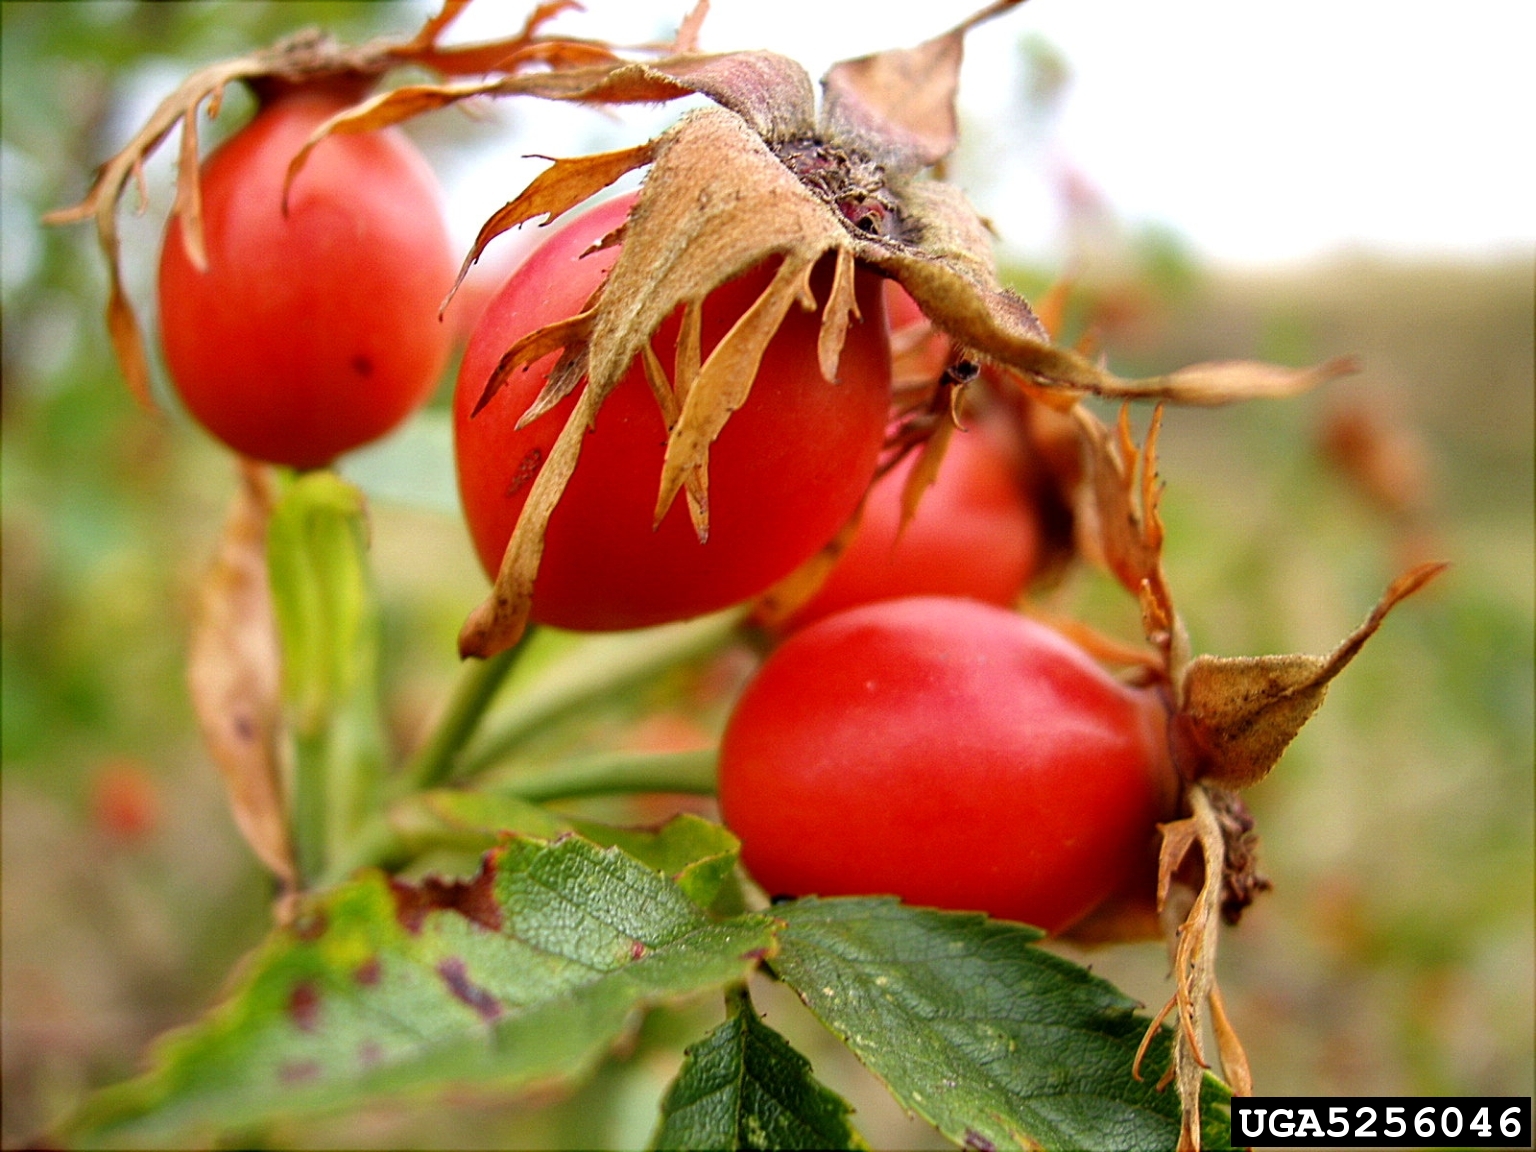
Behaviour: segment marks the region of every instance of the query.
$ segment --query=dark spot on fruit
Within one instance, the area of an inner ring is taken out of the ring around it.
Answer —
[[[360,965],[354,970],[353,977],[356,983],[365,987],[373,987],[379,983],[381,976],[381,966],[377,957],[372,957]]]
[[[289,1016],[299,1029],[306,1032],[314,1031],[318,1018],[320,1003],[320,994],[314,982],[305,980],[295,985],[290,993],[286,1009]]]
[[[250,742],[255,738],[256,732],[255,725],[249,716],[243,713],[236,713],[232,718],[232,724],[236,738],[243,742]]]
[[[512,498],[535,479],[544,458],[543,449],[533,446],[523,457],[505,491],[506,498]]]
[[[484,928],[498,932],[502,925],[502,914],[494,893],[494,872],[489,853],[478,874],[470,881],[447,880],[429,875],[417,886],[391,877],[389,884],[396,906],[396,916],[401,925],[413,934],[419,934],[426,917],[431,911],[454,910]]]
[[[494,995],[470,981],[463,960],[452,956],[437,964],[437,970],[452,994],[458,999],[470,1007],[487,1023],[494,1022],[502,1014],[502,1007]]]
[[[371,358],[363,354],[358,354],[353,357],[350,363],[353,370],[361,376],[368,377],[372,375],[374,368]]]
[[[320,1076],[321,1068],[318,1062],[312,1060],[286,1061],[279,1067],[278,1076],[281,1083],[285,1085],[292,1085],[314,1080]]]

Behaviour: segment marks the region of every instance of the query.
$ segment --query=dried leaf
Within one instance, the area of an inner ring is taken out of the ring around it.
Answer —
[[[1326,656],[1288,655],[1235,658],[1200,656],[1190,662],[1182,678],[1181,707],[1174,721],[1175,756],[1185,779],[1210,781],[1232,790],[1248,787],[1264,778],[1299,731],[1323,701],[1328,686],[1379,627],[1390,609],[1448,567],[1442,562],[1415,567],[1392,583],[1367,619],[1336,648]]]
[[[942,35],[910,49],[896,49],[834,64],[824,79],[823,123],[837,135],[846,135],[874,144],[878,156],[895,171],[914,171],[934,164],[952,152],[958,138],[955,102],[965,33],[977,24],[1019,4],[1023,0],[999,0]]]
[[[269,470],[248,462],[242,465],[243,482],[227,520],[216,559],[200,591],[190,650],[188,674],[193,705],[208,749],[224,780],[237,826],[260,860],[291,890],[298,881],[288,831],[282,774],[281,667],[279,643],[268,582],[266,533],[274,502]]]

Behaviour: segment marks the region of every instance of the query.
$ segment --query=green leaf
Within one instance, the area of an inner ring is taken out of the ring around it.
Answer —
[[[463,790],[443,789],[413,794],[390,806],[387,823],[398,837],[409,859],[431,849],[448,848],[474,852],[490,850],[506,832],[555,839],[573,830],[570,822],[542,807],[511,796]]]
[[[690,1049],[662,1104],[660,1124],[651,1144],[655,1149],[862,1149],[868,1147],[847,1120],[852,1107],[812,1076],[810,1063],[778,1033],[761,1022],[744,989],[728,996],[728,1019]]]
[[[617,847],[668,876],[700,907],[709,909],[725,884],[733,877],[740,846],[736,838],[720,824],[684,812],[656,829],[616,828],[578,820],[575,826],[581,834],[599,844]]]
[[[1031,945],[1042,935],[1034,928],[975,915],[908,907],[888,898],[810,899],[777,905],[772,911],[786,924],[772,968],[889,1088],[901,1103],[959,1143],[972,1147],[1168,1152],[1178,1142],[1180,1106],[1176,1092],[1156,1090],[1154,1083],[1168,1065],[1171,1031],[1161,1028],[1145,1057],[1146,1084],[1131,1077],[1133,1058],[1149,1023],[1117,989],[1081,968]],[[1228,1089],[1210,1076],[1202,1095],[1204,1148],[1229,1149]]]
[[[475,879],[409,885],[374,872],[308,901],[291,927],[277,931],[252,958],[240,983],[225,1004],[160,1044],[152,1072],[94,1096],[61,1134],[73,1144],[118,1146],[211,1141],[219,1134],[273,1119],[355,1106],[380,1095],[483,1080],[503,1091],[568,1082],[588,1072],[651,1004],[741,981],[774,945],[775,921],[759,914],[712,922],[674,884],[623,852],[572,836],[553,843],[518,837],[489,854]]]
[[[311,879],[322,874],[327,861],[338,853],[366,814],[377,810],[382,794],[385,747],[377,694],[378,622],[367,561],[367,529],[362,493],[333,473],[321,471],[298,476],[288,487],[274,511],[268,533],[268,567],[282,650],[284,699],[294,738],[293,815],[301,876]]]

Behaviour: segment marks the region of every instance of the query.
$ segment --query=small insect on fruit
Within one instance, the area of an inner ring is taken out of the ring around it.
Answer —
[[[1040,623],[990,605],[955,598],[915,597],[870,604],[828,617],[791,637],[769,657],[737,703],[721,746],[719,796],[724,821],[742,841],[743,863],[772,896],[895,894],[909,903],[985,913],[1061,932],[1089,912],[1153,859],[1157,822],[1170,816],[1178,788],[1167,752],[1165,704],[1156,692],[1127,687],[1114,680],[1075,644]]]
[[[317,467],[388,432],[426,400],[444,367],[452,332],[436,317],[457,265],[433,174],[413,145],[396,130],[331,136],[314,150],[283,201],[283,183],[289,164],[314,129],[361,96],[354,83],[334,82],[267,89],[257,115],[206,160],[200,179],[206,268],[199,269],[188,247],[181,217],[172,217],[163,242],[159,273],[160,330],[166,361],[177,392],[197,421],[232,449],[255,459],[302,468]]]

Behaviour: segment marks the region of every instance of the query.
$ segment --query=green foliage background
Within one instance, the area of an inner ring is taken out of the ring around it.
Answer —
[[[1532,271],[1526,259],[1489,267],[1340,260],[1325,267],[1235,278],[1192,265],[1174,238],[1109,228],[1086,242],[1080,305],[1133,301],[1130,320],[1109,331],[1108,352],[1129,373],[1215,357],[1259,355],[1297,363],[1355,351],[1367,371],[1301,400],[1167,416],[1163,457],[1170,579],[1198,650],[1227,654],[1325,650],[1357,623],[1410,553],[1429,552],[1456,565],[1437,585],[1399,610],[1339,683],[1272,778],[1250,793],[1275,889],[1223,943],[1222,977],[1262,1093],[1531,1094],[1533,1087],[1533,733],[1534,557]],[[0,394],[0,489],[3,494],[3,901],[4,1142],[31,1139],[93,1087],[128,1076],[149,1038],[202,1012],[267,924],[268,885],[239,841],[197,737],[183,679],[188,610],[236,478],[222,451],[180,416],[146,416],[120,386],[100,318],[106,283],[90,229],[42,230],[37,217],[82,195],[88,175],[187,68],[317,22],[350,39],[415,18],[392,5],[245,2],[3,4],[3,390]],[[354,472],[373,496],[373,550],[384,618],[385,704],[394,741],[417,742],[455,673],[453,635],[483,586],[462,527],[443,509],[442,395],[430,412]],[[526,1101],[481,1091],[440,1110],[400,1103],[367,1115],[262,1134],[273,1145],[351,1140],[418,1145],[640,1145],[682,1051],[723,1017],[713,1004],[655,1013],[628,1052],[571,1099]],[[1429,465],[1431,499],[1412,532],[1378,510],[1318,449],[1330,413],[1361,404],[1418,439]],[[877,1147],[934,1144],[780,987],[754,988],[759,1008],[859,1110],[855,1122]],[[1166,998],[1164,955],[1149,944],[1071,954],[1153,1006]],[[104,779],[124,772],[149,781],[160,817],[148,836],[115,837],[99,814]],[[150,165],[151,212],[126,227],[130,290],[147,314],[169,163]],[[1055,593],[1055,604],[1133,637],[1131,609],[1106,583],[1084,576]],[[433,157],[498,133],[437,116],[412,129]],[[427,499],[401,499],[400,460],[438,466]],[[1021,288],[1039,290],[1050,270],[1016,269]],[[221,124],[238,124],[244,109],[233,94]]]

